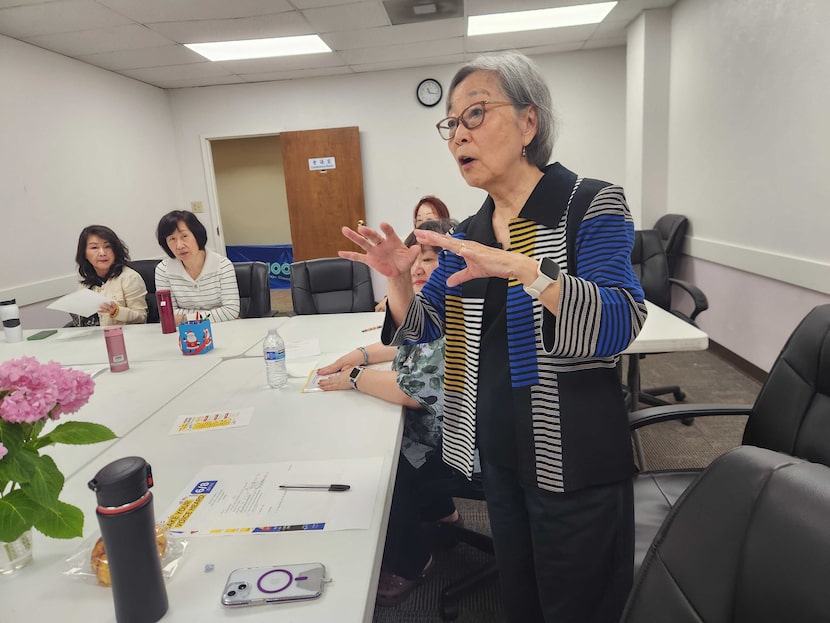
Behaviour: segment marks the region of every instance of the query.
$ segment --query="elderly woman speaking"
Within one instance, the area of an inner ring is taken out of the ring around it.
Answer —
[[[341,252],[341,257],[364,262],[388,278],[389,305],[381,339],[388,344],[427,342],[446,334],[444,461],[468,476],[472,473],[474,448],[478,447],[505,608],[511,622],[610,623],[618,620],[632,582],[633,539],[632,456],[624,398],[615,366],[619,355],[637,335],[647,316],[643,293],[630,262],[634,226],[621,187],[579,176],[558,163],[547,165],[554,139],[550,92],[534,63],[518,52],[483,56],[460,69],[451,81],[446,118],[436,125],[466,182],[489,193],[480,210],[457,227],[452,236],[416,230],[419,243],[443,247],[438,267],[420,293],[414,294],[408,270],[416,252],[405,247],[390,225],[342,230],[367,253]]]

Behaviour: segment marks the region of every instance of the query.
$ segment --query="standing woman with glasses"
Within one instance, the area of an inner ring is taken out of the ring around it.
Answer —
[[[634,340],[646,318],[644,295],[629,261],[635,230],[621,187],[578,176],[558,163],[549,165],[554,132],[551,98],[543,77],[529,58],[514,52],[480,57],[457,71],[449,88],[448,117],[437,125],[465,182],[489,194],[477,213],[460,224],[452,237],[416,229],[418,243],[443,247],[438,266],[419,294],[413,293],[408,270],[415,257],[388,224],[342,231],[366,253],[340,252],[340,256],[367,264],[388,278],[388,309],[381,340],[390,344],[421,343],[446,335],[443,460],[470,478],[474,449],[478,447],[506,615],[511,622],[617,623],[633,580],[633,462],[624,396],[615,367],[619,354]]]

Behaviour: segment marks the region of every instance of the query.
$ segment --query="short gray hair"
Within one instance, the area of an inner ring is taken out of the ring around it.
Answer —
[[[526,110],[531,104],[537,107],[537,134],[527,147],[527,158],[541,170],[549,163],[554,141],[555,123],[550,92],[536,64],[520,52],[511,51],[507,52],[484,55],[478,57],[457,71],[451,82],[447,99],[447,111],[449,111],[450,99],[456,87],[469,75],[478,71],[492,72],[497,76],[501,87],[516,110]]]

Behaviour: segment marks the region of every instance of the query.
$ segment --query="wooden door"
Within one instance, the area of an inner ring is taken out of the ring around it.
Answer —
[[[358,127],[302,131],[282,132],[280,138],[294,261],[326,257],[336,257],[339,250],[360,250],[342,235],[341,229],[344,225],[353,228],[365,220],[364,194]]]

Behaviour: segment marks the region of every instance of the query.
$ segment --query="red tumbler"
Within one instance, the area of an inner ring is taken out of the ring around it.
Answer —
[[[156,295],[162,332],[163,334],[167,334],[176,332],[176,324],[173,310],[171,290],[157,290]]]

